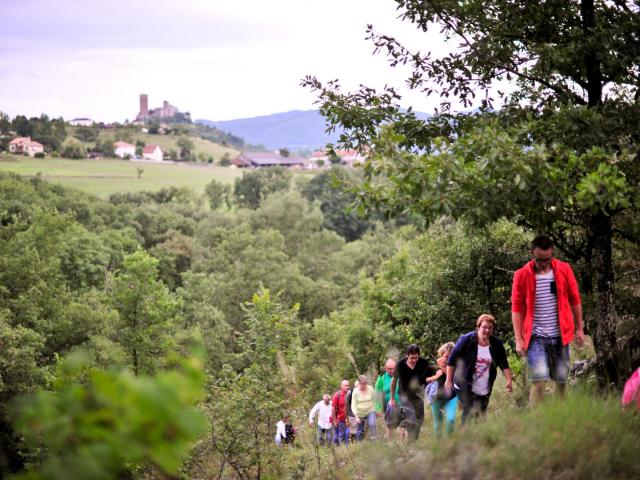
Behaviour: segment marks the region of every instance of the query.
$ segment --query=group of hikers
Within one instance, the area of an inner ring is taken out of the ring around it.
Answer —
[[[418,439],[424,419],[425,403],[429,404],[433,415],[434,430],[437,435],[454,431],[458,409],[463,425],[469,418],[485,415],[499,367],[506,378],[506,392],[512,392],[512,376],[503,342],[494,334],[496,323],[494,316],[485,313],[478,317],[474,330],[462,335],[455,343],[449,342],[439,346],[435,364],[422,356],[417,344],[408,345],[402,360],[387,359],[383,371],[372,388],[366,375],[360,375],[352,388],[348,380],[342,380],[340,388],[332,397],[327,394],[310,410],[309,423],[317,426],[317,440],[321,445],[346,444],[353,440],[361,442],[368,427],[367,437],[374,441],[377,437],[377,418],[384,418],[385,438],[391,438],[396,430],[413,441]],[[532,405],[543,401],[546,381],[553,381],[556,395],[564,396],[569,369],[569,345],[573,340],[579,348],[584,342],[584,335],[581,300],[575,275],[570,265],[554,258],[552,239],[542,234],[531,241],[531,260],[514,273],[511,297],[511,315],[517,353],[526,357],[529,379],[532,383],[529,400]],[[629,381],[635,380],[633,395],[624,393],[634,400],[622,400],[631,403],[636,400],[640,408],[640,368]]]
[[[398,361],[388,358],[383,371],[372,388],[366,375],[360,375],[352,388],[348,380],[342,380],[340,388],[332,397],[327,394],[310,410],[309,423],[317,425],[317,440],[321,445],[346,444],[351,440],[362,441],[367,428],[367,439],[377,439],[377,418],[384,418],[385,438],[391,438],[396,430],[413,441],[418,439],[424,420],[425,402],[431,407],[435,434],[454,431],[458,409],[463,425],[469,418],[483,415],[487,409],[498,368],[505,374],[507,391],[512,392],[512,376],[503,342],[494,334],[496,323],[494,316],[485,313],[478,317],[474,330],[462,335],[455,343],[449,342],[439,347],[435,364],[422,356],[418,345],[412,344],[407,347],[403,358]],[[531,260],[514,273],[511,297],[512,322],[517,353],[526,356],[531,383],[530,403],[534,404],[543,400],[545,383],[550,380],[555,383],[555,391],[560,397],[564,394],[569,368],[569,344],[574,340],[579,347],[584,341],[581,300],[575,275],[570,265],[553,257],[553,242],[548,236],[540,235],[531,242]]]
[[[447,342],[439,348],[436,364],[422,357],[419,346],[413,343],[407,347],[403,358],[397,362],[390,357],[385,363],[384,372],[377,379],[374,387],[370,386],[366,375],[360,375],[352,387],[348,380],[343,380],[339,389],[331,398],[327,393],[309,412],[309,423],[317,425],[317,440],[321,445],[340,444],[363,440],[366,427],[368,440],[377,440],[377,418],[384,418],[385,439],[392,438],[396,430],[401,438],[406,436],[410,440],[417,440],[424,422],[425,402],[431,407],[436,435],[453,432],[459,403],[462,408],[462,424],[470,417],[482,415],[486,411],[498,367],[503,371],[507,380],[506,389],[511,392],[512,380],[504,345],[498,338],[492,335],[495,325],[495,318],[487,313],[478,318],[475,330],[460,337],[457,343]]]

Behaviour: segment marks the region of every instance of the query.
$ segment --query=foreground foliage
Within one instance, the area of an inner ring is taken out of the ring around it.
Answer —
[[[76,355],[60,365],[53,391],[41,391],[22,407],[17,424],[29,445],[42,455],[42,463],[36,461],[29,471],[14,478],[29,479],[108,479],[117,478],[135,468],[144,467],[166,475],[176,475],[193,442],[205,429],[204,415],[194,407],[203,396],[204,374],[201,359],[182,360],[180,368],[162,373],[154,377],[137,377],[127,372],[107,371],[90,368],[82,358]]]

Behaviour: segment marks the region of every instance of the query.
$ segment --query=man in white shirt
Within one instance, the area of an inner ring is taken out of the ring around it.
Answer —
[[[287,431],[286,427],[289,422],[289,417],[286,413],[281,420],[276,423],[276,430],[275,441],[276,445],[280,446],[286,443],[290,443],[292,439],[288,438]]]
[[[329,446],[331,444],[332,434],[332,404],[330,400],[330,395],[324,393],[323,399],[314,405],[309,414],[309,423],[313,426],[315,418],[317,414],[317,439],[320,445],[325,445]]]

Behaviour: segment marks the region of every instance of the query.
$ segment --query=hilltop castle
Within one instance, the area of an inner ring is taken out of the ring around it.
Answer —
[[[172,105],[167,100],[163,101],[163,106],[161,107],[149,110],[148,105],[148,94],[140,94],[139,100],[140,104],[140,110],[135,120],[143,122],[153,120],[164,120],[174,118],[178,115],[182,116],[184,120],[191,121],[190,114],[187,112],[183,113],[178,110],[178,108]]]

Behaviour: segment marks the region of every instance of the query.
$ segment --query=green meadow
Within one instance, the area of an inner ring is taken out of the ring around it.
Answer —
[[[28,177],[40,174],[46,180],[92,193],[106,199],[110,194],[143,191],[153,191],[172,186],[188,187],[199,193],[203,192],[206,185],[213,179],[230,184],[241,175],[241,171],[234,168],[215,166],[208,164],[174,163],[162,164],[135,162],[120,159],[76,160],[49,157],[42,159],[38,159],[2,153],[0,157],[0,171],[17,173]],[[138,179],[138,168],[144,169]]]

